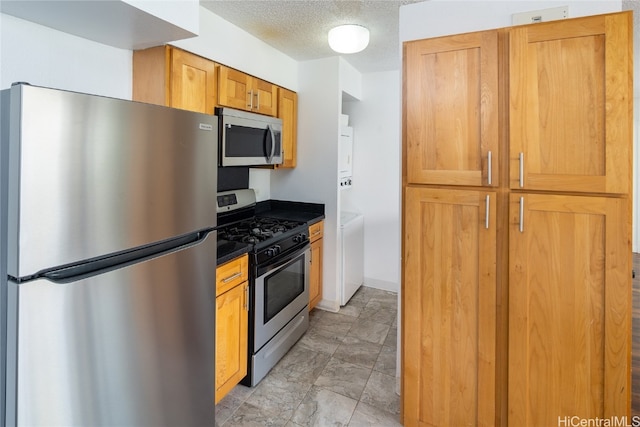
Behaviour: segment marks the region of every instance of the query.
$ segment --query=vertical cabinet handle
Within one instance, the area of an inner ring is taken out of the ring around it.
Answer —
[[[487,183],[488,185],[492,185],[492,152],[488,150],[487,159]]]
[[[251,111],[253,108],[253,90],[252,90],[248,92],[249,98],[249,103],[247,105]]]
[[[485,210],[485,229],[489,229],[490,215],[490,195],[486,195],[486,199],[485,201],[486,205]]]
[[[260,92],[258,91],[254,94],[256,97],[256,110],[259,110],[260,106]]]
[[[520,151],[519,158],[519,182],[520,188],[524,188],[524,153]]]
[[[524,197],[520,197],[519,206],[519,230],[522,234],[524,230]]]
[[[245,288],[244,308],[246,311],[250,311],[248,309],[248,299],[249,297],[248,292],[249,288],[248,285],[245,285]]]

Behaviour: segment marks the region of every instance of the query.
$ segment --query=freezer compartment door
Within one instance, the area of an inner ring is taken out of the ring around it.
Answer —
[[[116,99],[21,85],[11,88],[9,170],[9,274],[15,277],[24,277],[45,269],[140,246],[214,226],[216,222],[217,136],[217,117],[177,109]]]
[[[74,282],[61,284],[42,279],[14,285],[18,296],[10,302],[17,305],[17,314],[9,328],[13,333],[10,371],[16,373],[8,390],[16,390],[17,404],[8,410],[20,426],[60,425],[69,426],[214,426],[214,361],[216,236],[213,232],[199,244],[155,258]]]

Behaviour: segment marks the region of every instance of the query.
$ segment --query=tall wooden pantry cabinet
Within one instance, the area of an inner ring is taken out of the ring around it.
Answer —
[[[404,44],[403,161],[402,413],[405,426],[494,425],[527,426],[556,425],[564,416],[588,419],[630,416],[631,286],[632,52],[632,14],[624,12],[408,42]]]

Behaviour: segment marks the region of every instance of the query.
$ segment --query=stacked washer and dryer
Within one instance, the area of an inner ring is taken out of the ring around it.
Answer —
[[[363,283],[364,273],[364,217],[361,213],[342,211],[340,217],[340,231],[339,240],[341,256],[339,268],[340,272],[340,304],[345,305]],[[353,128],[348,126],[348,116],[343,115],[339,148],[339,190],[348,190],[340,195],[346,195],[352,187],[353,163]]]

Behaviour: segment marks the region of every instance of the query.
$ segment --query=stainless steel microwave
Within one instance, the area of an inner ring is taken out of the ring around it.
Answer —
[[[282,149],[282,119],[229,108],[216,108],[216,114],[219,118],[219,132],[220,166],[245,166],[281,164],[283,160]]]

